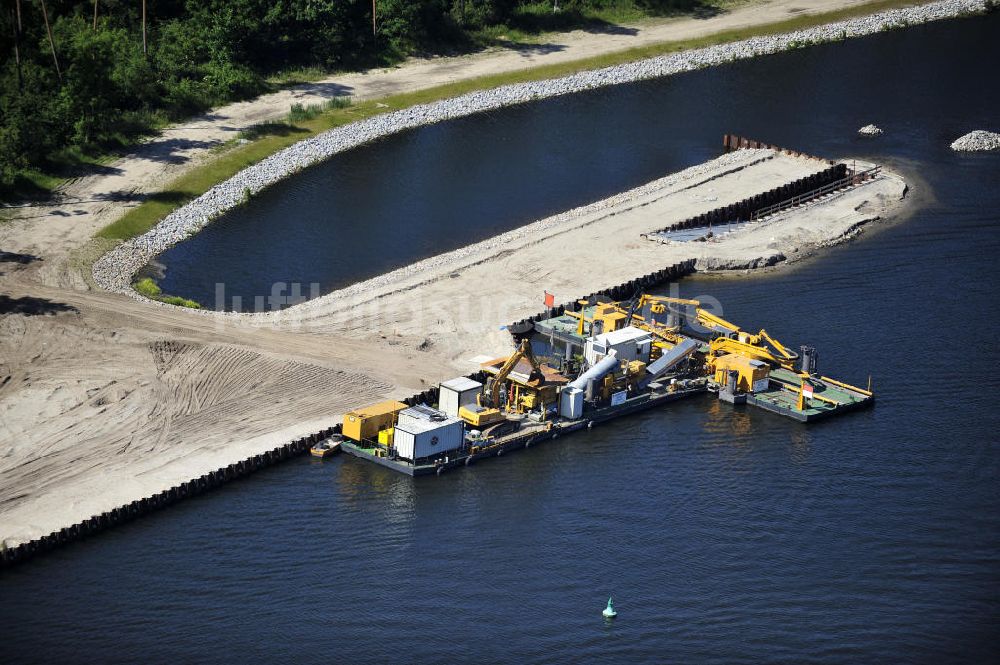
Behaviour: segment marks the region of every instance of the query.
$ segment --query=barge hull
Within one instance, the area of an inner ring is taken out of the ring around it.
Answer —
[[[591,412],[588,417],[573,421],[554,423],[552,427],[535,431],[515,433],[508,438],[480,451],[449,456],[447,462],[430,463],[414,465],[408,462],[374,455],[371,448],[365,448],[352,441],[343,441],[342,452],[410,476],[439,475],[445,471],[460,466],[467,466],[481,459],[501,456],[508,452],[521,449],[610,420],[649,409],[663,404],[706,393],[703,386],[668,393],[637,396],[619,405],[604,407]]]

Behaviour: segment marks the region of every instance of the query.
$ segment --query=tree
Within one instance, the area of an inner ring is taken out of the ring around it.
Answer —
[[[45,0],[40,0],[41,7],[43,15],[46,30],[56,73],[61,84],[62,81],[62,76],[56,51],[51,28],[46,7]]]

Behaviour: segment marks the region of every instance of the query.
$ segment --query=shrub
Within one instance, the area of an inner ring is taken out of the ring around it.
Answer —
[[[148,277],[140,279],[132,287],[139,293],[148,298],[169,304],[194,309],[201,309],[201,305],[198,302],[178,296],[163,295],[161,289],[153,278]]]

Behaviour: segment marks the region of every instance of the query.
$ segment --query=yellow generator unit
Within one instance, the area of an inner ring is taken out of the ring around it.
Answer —
[[[388,447],[393,446],[395,428],[392,427],[378,431],[378,444]]]
[[[735,354],[727,354],[715,359],[713,369],[715,382],[723,386],[726,386],[728,373],[735,370],[738,374],[737,383],[737,390],[741,392],[754,393],[768,389],[770,366],[762,361]]]
[[[370,440],[375,440],[381,431],[395,426],[397,417],[400,411],[407,408],[406,404],[396,401],[386,401],[371,406],[355,410],[345,415],[343,419],[342,435],[355,441]]]

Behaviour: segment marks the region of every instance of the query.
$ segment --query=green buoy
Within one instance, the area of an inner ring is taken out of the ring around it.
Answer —
[[[607,607],[603,610],[602,614],[604,618],[608,619],[612,619],[616,617],[617,613],[614,608],[613,601],[611,597],[609,597]]]

